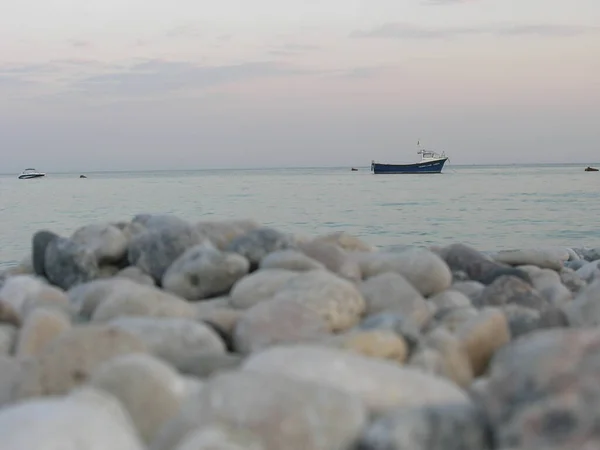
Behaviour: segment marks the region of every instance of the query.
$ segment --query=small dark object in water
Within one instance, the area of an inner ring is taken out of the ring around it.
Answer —
[[[80,178],[88,178],[84,175],[80,175],[79,179]]]
[[[351,168],[351,171],[357,171],[359,170],[355,168]]]
[[[599,171],[599,169],[590,167],[589,166],[584,170],[587,172],[595,172]]]

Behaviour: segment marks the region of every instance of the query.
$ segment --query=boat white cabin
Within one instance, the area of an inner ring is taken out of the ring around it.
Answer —
[[[440,160],[446,158],[445,151],[440,154],[436,152],[428,150],[422,149],[417,152],[417,154],[422,154],[421,162],[428,162]]]
[[[44,177],[46,174],[42,172],[40,172],[33,168],[28,168],[23,171],[18,177],[20,179],[28,179]]]

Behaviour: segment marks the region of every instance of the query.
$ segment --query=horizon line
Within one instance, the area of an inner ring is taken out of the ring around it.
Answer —
[[[282,166],[260,167],[224,167],[204,168],[170,169],[116,169],[94,170],[80,170],[72,169],[65,171],[56,171],[51,173],[62,175],[63,174],[73,174],[77,173],[82,174],[86,173],[91,174],[114,173],[137,173],[160,172],[196,172],[219,171],[229,171],[238,170],[242,171],[265,170],[284,170],[329,169],[356,168],[367,168],[371,165],[334,165],[330,166]],[[449,164],[453,167],[488,167],[492,166],[497,167],[524,166],[571,166],[595,164],[600,166],[600,162],[579,162],[535,163],[489,163],[485,164],[481,163],[469,164]],[[11,172],[0,172],[0,176],[11,175],[15,174]]]

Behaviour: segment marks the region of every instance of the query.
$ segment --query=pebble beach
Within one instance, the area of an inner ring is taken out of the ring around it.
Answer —
[[[485,251],[458,242],[444,246],[401,245],[375,246],[346,232],[297,235],[249,219],[188,221],[171,214],[139,214],[120,222],[83,224],[68,236],[42,229],[33,235],[22,261],[0,273],[0,450],[78,449],[89,450],[563,450],[600,448],[600,365],[593,359],[600,356],[600,248],[551,247]]]

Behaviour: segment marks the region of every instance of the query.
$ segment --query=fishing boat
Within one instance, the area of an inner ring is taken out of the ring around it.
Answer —
[[[28,168],[23,171],[18,177],[20,179],[30,179],[43,177],[47,174],[40,172],[33,168]]]
[[[584,170],[587,172],[595,172],[599,171],[599,169],[590,167],[589,166]]]
[[[416,153],[421,155],[421,161],[416,163],[406,164],[388,164],[378,163],[373,160],[371,165],[371,169],[374,174],[420,174],[441,173],[444,165],[449,158],[445,155],[445,151],[440,154],[433,151],[421,148],[419,140],[417,144],[420,150]]]

